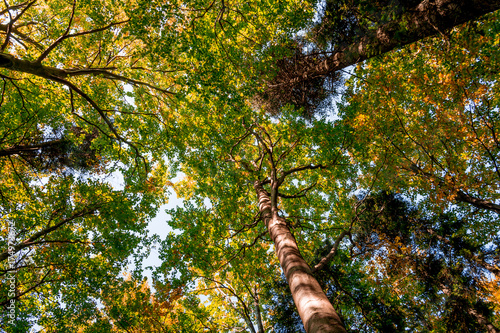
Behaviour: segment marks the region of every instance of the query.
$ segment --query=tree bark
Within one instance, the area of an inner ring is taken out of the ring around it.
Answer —
[[[346,333],[343,323],[317,281],[313,276],[310,268],[301,255],[294,237],[291,233],[285,219],[279,216],[277,206],[271,202],[276,202],[277,188],[272,189],[271,199],[263,187],[261,182],[255,180],[254,187],[257,193],[260,214],[267,227],[270,236],[274,243],[275,249],[282,268],[288,282],[294,301],[307,333]]]
[[[61,139],[56,139],[58,140],[54,140],[32,145],[19,145],[9,148],[0,150],[0,157],[16,155],[20,155],[24,153],[32,153],[46,147],[55,146],[65,141]]]
[[[500,9],[500,0],[432,0],[421,2],[417,7],[404,13],[400,18],[382,25],[376,30],[367,33],[357,42],[331,54],[325,58],[310,62],[309,67],[299,71],[291,83],[303,81],[325,76],[336,71],[417,41],[443,32],[461,24],[480,17],[486,14]]]
[[[256,319],[259,332],[260,333],[265,333],[264,327],[263,326],[261,314],[260,309],[259,299],[258,297],[257,288],[254,288],[254,292],[253,296],[254,300],[254,304],[256,313]]]

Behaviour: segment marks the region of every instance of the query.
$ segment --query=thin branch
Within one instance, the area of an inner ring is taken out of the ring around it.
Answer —
[[[344,230],[339,236],[336,240],[335,244],[334,245],[328,254],[324,257],[311,269],[312,273],[314,273],[320,270],[333,259],[336,254],[337,251],[341,241],[343,240],[346,235],[350,234],[350,231]]]
[[[69,25],[67,31],[60,37],[56,40],[38,57],[36,61],[37,63],[41,63],[49,54],[56,46],[66,39],[73,37],[76,37],[90,34],[106,30],[114,26],[119,25],[125,23],[126,23],[130,20],[126,20],[112,23],[100,28],[98,28],[87,31],[72,34],[68,34],[69,30]]]
[[[11,33],[12,33],[16,35],[22,40],[31,44],[38,48],[38,49],[43,50],[43,46],[39,43],[32,39],[30,37],[18,30],[19,25],[18,27],[11,27],[10,29]],[[7,34],[9,27],[9,25],[4,24],[0,24],[0,30],[5,31]]]
[[[314,183],[306,188],[303,189],[298,192],[297,194],[293,195],[286,195],[278,192],[278,196],[283,198],[287,198],[287,199],[304,197],[306,196],[308,191],[312,189],[313,187],[317,185],[317,182]]]
[[[10,11],[8,11],[10,19],[10,21],[7,28],[6,38],[4,42],[4,43],[0,49],[3,52],[8,44],[9,40],[10,37],[13,30],[13,26],[16,21],[36,2],[36,0],[32,0],[34,1],[29,2],[23,10],[14,18],[11,17]],[[5,0],[4,1],[4,3],[7,4]]]
[[[231,256],[229,260],[228,260],[216,269],[218,270],[227,265],[234,259],[243,251],[243,256],[246,248],[249,248],[256,244],[256,242],[268,233],[267,230],[261,233],[256,237],[255,238],[252,243],[248,244],[242,244],[242,246]]]
[[[291,174],[305,170],[324,169],[328,168],[331,165],[316,164],[318,165],[311,164],[293,168],[286,171],[283,171],[281,176],[280,178],[281,184],[283,180],[284,182],[284,178],[289,175]]]
[[[69,88],[74,91],[84,99],[96,110],[107,125],[118,141],[124,142],[128,145],[135,151],[136,155],[136,159],[139,158],[143,160],[144,166],[147,173],[148,169],[147,163],[144,157],[140,153],[139,149],[131,142],[122,137],[117,131],[109,119],[105,114],[103,109],[100,108],[96,102],[79,88],[71,82],[61,78],[57,77],[52,77],[52,80],[61,83],[65,85]]]
[[[1,16],[7,13],[11,10],[16,10],[20,8],[21,8],[27,4],[28,4],[29,1],[27,1],[25,2],[20,4],[14,5],[9,7],[7,4],[7,6],[4,10],[0,11],[0,16]],[[4,4],[6,4],[6,1],[4,1]]]
[[[95,210],[100,206],[93,207],[87,207],[80,211],[74,213],[69,217],[64,219],[52,226],[44,229],[38,232],[37,232],[27,239],[18,244],[14,246],[14,251],[17,252],[25,248],[30,246],[39,238],[44,236],[66,224],[78,218],[94,214]],[[0,262],[5,261],[9,256],[9,251],[5,251],[0,254]]]
[[[44,281],[49,275],[51,272],[50,268],[47,273],[43,276],[41,280],[33,286],[29,288],[23,292],[11,298],[8,298],[7,300],[0,303],[0,306],[4,306],[8,304],[12,298],[17,300],[21,297],[37,288],[44,283],[47,283],[57,281],[57,279]]]
[[[278,163],[284,159],[297,145],[300,141],[300,139],[297,139],[292,145],[279,156],[276,162]]]
[[[6,36],[4,42],[0,48],[0,51],[3,52],[8,44],[10,38],[12,26],[13,26],[13,21],[12,16],[9,9],[7,12],[9,16],[9,23],[7,26],[6,32]],[[6,0],[4,0],[4,3],[7,8],[9,7]]]
[[[130,78],[117,74],[108,71],[116,68],[112,67],[106,67],[104,68],[95,68],[73,69],[68,69],[64,70],[66,76],[75,76],[92,74],[94,75],[99,74],[108,79],[117,80],[127,83],[131,84],[136,85],[146,86],[150,88],[164,93],[170,95],[175,95],[175,93],[143,81],[137,80]]]
[[[23,179],[22,178],[17,171],[15,166],[10,156],[7,156],[9,160],[14,172],[21,182],[26,191],[29,196],[33,199],[33,195]]]

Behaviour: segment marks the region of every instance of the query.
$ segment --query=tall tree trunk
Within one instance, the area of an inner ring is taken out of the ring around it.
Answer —
[[[261,182],[255,180],[254,185],[258,198],[260,214],[267,227],[270,236],[274,243],[275,249],[282,268],[287,280],[296,306],[299,314],[303,322],[306,332],[311,333],[346,333],[343,323],[317,281],[313,276],[310,268],[301,255],[295,239],[290,230],[284,218],[280,217],[276,205],[272,205],[272,201],[276,202],[277,188],[272,190],[271,197],[275,200],[271,200],[267,192],[263,187]]]
[[[404,13],[401,17],[380,26],[376,30],[367,32],[359,41],[342,49],[333,51],[325,58],[311,59],[309,65],[297,71],[292,77],[286,76],[286,82],[274,82],[275,87],[270,89],[280,89],[291,88],[294,84],[298,85],[301,82],[321,77],[376,56],[389,52],[397,48],[410,44],[427,37],[439,34],[461,24],[478,18],[486,14],[500,9],[500,0],[430,0],[423,1],[416,7]],[[316,54],[310,58],[317,58]]]
[[[43,142],[38,144],[30,145],[18,145],[10,148],[4,149],[0,149],[0,157],[7,156],[18,155],[32,153],[39,151],[40,149],[52,146],[56,146],[59,145],[65,141],[61,139],[57,139],[51,141]]]

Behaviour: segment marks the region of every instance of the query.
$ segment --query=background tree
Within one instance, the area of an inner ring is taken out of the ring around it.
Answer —
[[[327,291],[329,298],[337,304],[350,332],[402,332],[406,331],[423,332],[433,331],[440,332],[497,332],[498,328],[493,323],[496,313],[491,302],[492,293],[498,286],[485,288],[486,284],[495,282],[491,278],[493,273],[498,274],[498,266],[490,264],[498,254],[498,238],[492,243],[481,243],[467,232],[467,223],[450,213],[442,215],[422,214],[399,196],[382,192],[365,198],[358,208],[360,213],[350,236],[339,246],[331,263],[315,273]],[[268,296],[271,301],[272,319],[278,332],[295,332],[300,322],[294,309],[288,306],[292,300],[290,293],[278,279],[270,288]],[[319,257],[323,256],[330,250],[329,246],[317,252]]]
[[[434,39],[414,45],[371,62],[358,70],[356,75],[362,79],[352,78],[349,96],[342,108],[343,116],[358,135],[359,151],[352,150],[356,160],[364,162],[363,173],[369,183],[376,178],[375,186],[382,188],[396,188],[413,199],[418,195],[427,197],[435,210],[444,209],[457,202],[465,209],[478,212],[485,217],[488,211],[498,213],[498,175],[497,171],[498,157],[497,133],[498,129],[498,99],[496,52],[495,44],[498,38],[497,12],[454,31],[448,40]],[[496,229],[496,222],[487,224]],[[482,227],[475,225],[477,232]]]
[[[2,36],[0,60],[0,127],[1,273],[0,300],[3,315],[12,297],[16,300],[17,318],[14,327],[7,325],[9,318],[2,315],[2,328],[11,331],[28,330],[34,323],[59,330],[74,330],[74,324],[92,318],[101,289],[113,282],[139,246],[148,246],[145,236],[147,223],[164,201],[165,179],[165,164],[159,148],[165,145],[167,125],[164,109],[171,101],[171,76],[164,73],[166,64],[162,62],[153,63],[133,30],[125,9],[133,10],[134,6],[128,2],[55,1],[6,3],[0,9],[0,29]],[[7,279],[13,272],[15,276],[15,297],[10,296]],[[122,184],[111,184],[110,177],[123,178]],[[15,255],[8,255],[8,235]]]

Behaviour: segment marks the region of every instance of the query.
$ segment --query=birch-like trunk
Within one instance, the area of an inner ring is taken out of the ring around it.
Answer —
[[[346,333],[343,323],[317,281],[312,274],[310,268],[301,255],[295,239],[286,223],[285,219],[279,216],[276,205],[272,205],[272,201],[268,194],[259,181],[255,181],[254,186],[258,197],[260,214],[266,225],[270,236],[274,243],[275,249],[280,263],[289,285],[294,301],[307,333]],[[274,197],[276,197],[277,189],[275,189]]]

